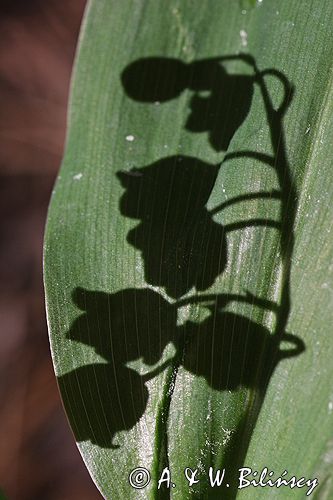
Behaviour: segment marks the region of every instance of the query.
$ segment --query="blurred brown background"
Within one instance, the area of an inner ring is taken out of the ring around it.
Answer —
[[[101,498],[92,482],[77,450],[61,406],[50,357],[44,307],[42,279],[42,243],[47,207],[52,187],[62,156],[69,82],[75,48],[85,0],[0,0],[0,151],[1,235],[0,257],[1,287],[0,313],[1,329],[0,360],[0,391],[1,396],[0,417],[0,488],[8,499],[80,500]]]

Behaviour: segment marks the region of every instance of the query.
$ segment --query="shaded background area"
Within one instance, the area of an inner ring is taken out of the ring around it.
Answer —
[[[100,497],[87,472],[76,447],[60,402],[49,351],[42,283],[42,241],[48,201],[62,156],[69,82],[76,42],[85,0],[0,0],[0,188],[1,220],[0,265],[0,310],[1,332],[0,357],[0,489],[11,499],[96,499]]]

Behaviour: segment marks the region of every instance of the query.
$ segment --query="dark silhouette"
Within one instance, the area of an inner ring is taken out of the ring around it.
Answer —
[[[293,228],[297,204],[297,195],[288,164],[282,119],[291,101],[293,89],[285,76],[275,69],[259,71],[252,56],[240,54],[236,56],[225,56],[188,63],[168,58],[149,58],[136,61],[127,66],[120,77],[129,97],[144,103],[163,102],[176,98],[186,89],[194,92],[189,103],[189,114],[185,126],[191,132],[208,132],[211,146],[217,151],[227,151],[231,140],[249,112],[255,84],[259,87],[264,104],[273,152],[241,151],[225,154],[221,167],[192,157],[176,156],[160,159],[152,164],[127,171],[118,169],[117,176],[125,190],[120,200],[120,211],[124,216],[140,221],[127,235],[127,241],[142,253],[146,284],[163,288],[171,302],[149,289],[128,289],[112,294],[76,289],[73,294],[73,302],[84,312],[74,323],[68,333],[68,338],[94,347],[106,362],[82,367],[60,378],[64,401],[78,440],[88,439],[104,447],[115,447],[114,437],[117,431],[131,429],[144,413],[149,399],[147,382],[166,372],[162,399],[156,416],[155,457],[161,470],[168,464],[167,424],[170,404],[179,366],[203,379],[215,390],[237,391],[242,386],[250,389],[252,396],[225,453],[222,466],[227,467],[234,481],[225,498],[234,498],[237,471],[243,462],[254,425],[259,414],[270,378],[280,360],[303,353],[305,346],[300,339],[286,330],[290,307],[290,270],[294,239]],[[232,230],[246,228],[252,225],[270,227],[279,231],[282,273],[280,301],[273,303],[248,293],[243,295],[205,294],[228,264],[227,234]],[[207,203],[217,178],[218,171],[229,160],[242,157],[255,158],[276,171],[279,187],[268,192],[245,193],[230,199],[209,211]],[[281,200],[279,221],[264,219],[241,220],[229,225],[218,223],[212,217],[230,205],[257,198]],[[226,310],[229,301],[244,302],[275,313],[276,321],[272,331],[246,317]],[[204,320],[189,320],[177,327],[177,309],[184,305],[203,307],[208,313]],[[280,105],[275,109],[265,82],[265,75],[275,76],[282,84],[284,94]],[[252,74],[229,74],[223,66],[224,62],[233,59],[243,61],[252,70]],[[144,375],[128,367],[126,363],[141,359],[148,368]],[[175,348],[175,356],[164,360],[164,349],[170,342]],[[291,344],[289,349],[281,350],[282,340]]]
[[[117,431],[130,429],[136,424],[144,412],[148,401],[148,392],[145,382],[158,374],[161,370],[150,373],[147,377],[141,376],[134,370],[127,367],[125,363],[142,358],[145,364],[152,365],[158,362],[167,343],[173,340],[172,335],[175,331],[176,311],[158,294],[150,290],[125,290],[112,295],[101,292],[90,292],[83,289],[76,289],[73,294],[73,302],[84,312],[73,324],[67,336],[71,340],[92,346],[109,364],[100,364],[86,365],[58,379],[65,403],[70,416],[76,437],[79,441],[88,439],[103,447],[117,447],[113,442],[114,435]],[[77,399],[73,410],[72,399]]]
[[[215,183],[218,170],[218,166],[207,164],[194,158],[179,156],[166,158],[146,167],[126,172],[118,172],[117,175],[126,190],[120,201],[120,210],[123,215],[140,220],[140,224],[128,233],[127,241],[135,247],[141,250],[145,268],[145,279],[149,284],[165,288],[167,295],[177,299],[194,287],[198,290],[205,290],[213,284],[215,279],[223,270],[226,264],[226,236],[223,226],[214,222],[206,206],[207,201]]]
[[[221,58],[206,59],[187,64],[176,59],[168,58],[153,58],[136,60],[126,68],[122,74],[122,83],[127,93],[131,98],[143,102],[163,102],[178,97],[183,90],[189,89],[195,92],[189,103],[190,111],[185,127],[192,132],[208,132],[211,145],[218,151],[226,151],[234,134],[244,121],[250,109],[254,86],[252,76],[228,74],[224,67],[220,64]]]
[[[291,175],[287,157],[283,125],[283,118],[292,99],[294,89],[282,72],[272,69],[259,71],[253,56],[242,54],[234,56],[230,55],[206,59],[187,64],[175,59],[154,57],[137,60],[126,67],[121,76],[125,90],[130,97],[143,102],[165,101],[177,97],[186,87],[195,92],[208,91],[206,98],[210,108],[215,111],[216,120],[209,120],[203,109],[189,116],[189,122],[204,123],[210,135],[213,148],[218,151],[226,149],[238,127],[242,124],[250,108],[254,85],[258,85],[262,96],[272,143],[273,155],[254,151],[241,151],[224,155],[224,163],[234,158],[249,157],[257,159],[276,171],[279,183],[279,191],[274,190],[270,193],[246,193],[236,201],[261,196],[266,199],[281,198],[280,224],[273,221],[264,220],[252,221],[252,223],[279,228],[281,235],[281,248],[283,271],[283,287],[277,324],[275,333],[279,336],[285,329],[290,309],[290,269],[294,240],[293,229],[297,204],[297,193]],[[275,76],[283,85],[283,97],[280,105],[275,109],[264,79],[266,75]],[[222,66],[225,61],[240,60],[252,68],[253,75],[229,75]],[[246,220],[235,225],[238,229],[250,225]],[[225,111],[227,105],[232,110],[230,118]],[[218,133],[219,143],[211,139]],[[214,214],[223,208],[223,204],[214,210]],[[195,93],[191,102],[197,97]],[[233,89],[227,92],[223,89]]]
[[[281,359],[296,355],[304,351],[304,344],[294,335],[284,334],[282,339],[294,345],[291,349],[281,350],[275,337],[265,328],[243,316],[224,311],[225,306],[232,300],[254,303],[255,298],[249,294],[243,296],[223,295],[204,295],[182,300],[171,305],[157,293],[149,289],[128,289],[112,294],[76,289],[73,295],[73,301],[83,312],[73,324],[67,336],[71,340],[91,346],[108,362],[84,366],[59,378],[65,404],[69,411],[76,436],[79,441],[88,439],[102,447],[117,447],[113,440],[117,432],[131,429],[143,415],[147,405],[149,395],[146,383],[166,369],[181,365],[188,371],[205,379],[210,386],[217,390],[235,390],[241,387],[262,388]],[[187,321],[183,326],[177,326],[177,308],[188,303],[201,303],[209,312],[209,316],[202,322]],[[127,366],[128,362],[141,359],[144,364],[152,367],[161,361],[165,347],[171,342],[175,346],[175,355],[142,375]],[[274,310],[274,304],[260,300],[258,304]],[[75,398],[76,404],[74,408],[70,402]]]
[[[162,159],[148,166],[127,171],[119,171],[117,175],[126,190],[120,201],[120,210],[123,215],[140,221],[139,225],[128,233],[127,241],[142,252],[146,282],[154,286],[162,287],[171,298],[179,298],[194,287],[197,291],[207,290],[224,270],[227,263],[227,232],[255,225],[260,225],[280,228],[280,222],[264,219],[257,219],[236,222],[225,226],[213,220],[213,215],[234,203],[240,202],[240,198],[231,199],[210,211],[206,207],[210,195],[216,181],[219,165],[211,165],[194,158],[179,155]],[[249,199],[259,197],[280,198],[280,192],[246,194],[242,199]]]

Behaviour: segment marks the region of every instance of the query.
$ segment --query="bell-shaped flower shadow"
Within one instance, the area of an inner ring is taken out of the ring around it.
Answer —
[[[113,294],[90,291],[79,288],[73,292],[73,302],[83,312],[74,322],[67,334],[69,340],[91,346],[106,361],[82,366],[58,378],[65,406],[77,440],[81,441],[88,440],[102,447],[115,448],[120,447],[114,441],[116,434],[121,431],[128,431],[136,425],[145,413],[149,399],[147,383],[168,368],[174,369],[180,366],[195,376],[204,378],[214,390],[236,390],[240,387],[264,389],[280,359],[298,355],[304,350],[304,343],[294,335],[286,334],[279,340],[264,327],[245,317],[224,310],[229,300],[254,301],[254,296],[209,295],[184,299],[178,303],[170,304],[157,293],[149,289],[126,289]],[[184,325],[177,326],[177,309],[183,303],[193,304],[207,300],[208,317],[202,322],[187,321]],[[130,362],[140,360],[145,364],[146,368],[142,374],[126,365]],[[175,355],[163,361],[163,352],[169,343],[173,343]],[[289,349],[281,350],[280,341],[287,341],[293,346]]]
[[[185,63],[177,59],[152,57],[137,60],[126,67],[121,76],[123,86],[128,96],[135,100],[142,102],[164,102],[176,98],[186,89],[190,90],[193,94],[189,106],[189,114],[185,125],[186,129],[192,132],[208,132],[211,145],[216,151],[226,151],[233,136],[244,121],[250,109],[253,94],[254,80],[252,76],[244,74],[229,74],[222,64],[223,58],[211,58],[200,60],[190,63]]]
[[[164,287],[167,294],[173,298],[179,298],[194,287],[198,290],[205,290],[213,284],[216,278],[225,268],[227,257],[226,235],[223,226],[215,222],[206,207],[208,199],[215,183],[219,166],[206,163],[194,158],[182,156],[172,156],[158,161],[143,168],[134,169],[128,172],[118,171],[117,175],[126,190],[120,201],[120,210],[123,215],[140,221],[139,225],[130,231],[127,237],[128,242],[141,251],[144,263],[145,277],[147,283],[155,286]]]
[[[74,291],[72,296],[74,304],[84,312],[75,320],[67,334],[68,339],[91,346],[108,363],[97,363],[84,365],[58,378],[58,382],[62,393],[64,403],[77,441],[89,440],[102,447],[117,448],[114,437],[117,432],[131,429],[139,420],[145,412],[149,396],[146,382],[162,371],[165,367],[157,367],[144,376],[125,365],[129,362],[141,359],[147,365],[152,366],[160,360],[165,347],[177,335],[176,318],[176,310],[158,294],[148,289],[127,289],[114,294],[86,290],[79,288]]]

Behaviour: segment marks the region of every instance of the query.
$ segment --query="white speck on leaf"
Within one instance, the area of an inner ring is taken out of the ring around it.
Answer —
[[[306,136],[308,134],[311,128],[311,124],[308,124],[306,129],[305,134]]]
[[[242,29],[243,30],[240,30],[241,43],[243,47],[246,47],[248,43],[247,39],[248,37],[248,35],[246,31]]]
[[[222,441],[222,445],[225,446],[227,445],[230,440],[231,436],[233,431],[229,429],[226,429],[222,428],[223,431],[225,435]]]
[[[128,142],[133,142],[135,138],[133,135],[128,135],[127,134],[126,139]]]
[[[83,176],[83,175],[82,173],[78,173],[77,175],[76,173],[73,177],[73,180],[75,180],[79,181]]]

